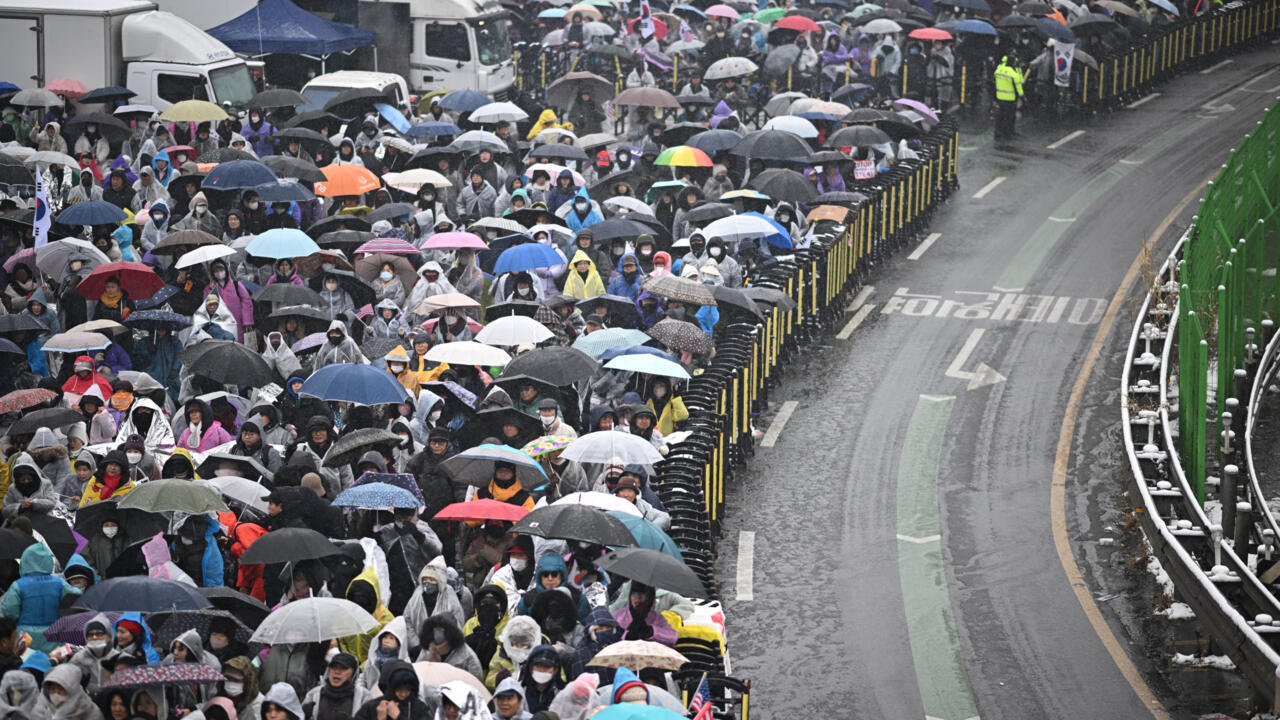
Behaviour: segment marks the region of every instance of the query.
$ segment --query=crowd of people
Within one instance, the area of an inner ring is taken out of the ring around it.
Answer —
[[[389,112],[366,94],[339,95],[318,110],[274,87],[243,109],[204,104],[196,121],[129,104],[127,94],[90,104],[74,93],[32,105],[0,92],[0,428],[0,517],[0,718],[499,719],[625,717],[615,706],[653,705],[681,718],[706,693],[679,673],[697,647],[723,653],[725,627],[707,577],[700,592],[681,591],[683,527],[662,500],[662,459],[687,436],[686,385],[714,360],[717,340],[732,323],[757,323],[787,299],[758,286],[770,269],[844,226],[841,213],[867,201],[879,177],[915,159],[951,96],[946,81],[954,64],[952,40],[915,37],[923,11],[891,2],[833,25],[820,11],[780,7],[772,26],[745,18],[749,7],[716,5],[652,19],[596,4],[555,14],[547,3],[520,3],[519,40],[562,47],[590,70],[627,53],[622,88],[652,91],[666,61],[682,66],[677,108],[661,117],[643,103],[614,103],[614,82],[584,71],[505,103],[468,91],[434,94]],[[997,100],[1028,77],[1014,67],[1036,31],[1023,27],[977,46],[1002,53]],[[1167,17],[1140,2],[1131,12],[1060,2],[1019,12],[1058,22],[1099,14],[1157,24]],[[760,99],[750,77],[782,49],[803,90]],[[677,563],[648,573],[618,563],[612,548],[632,546]],[[866,17],[896,21],[897,31],[865,32]],[[1096,32],[1099,43],[1119,35],[1120,25]]]

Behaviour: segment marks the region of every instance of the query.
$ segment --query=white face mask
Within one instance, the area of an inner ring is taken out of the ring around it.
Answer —
[[[434,410],[429,413],[429,419],[433,422],[438,421],[442,415],[442,410]]]
[[[204,215],[207,211],[207,206],[203,205],[197,205],[194,209],[195,214],[199,216]]]
[[[210,648],[214,650],[220,650],[225,648],[228,644],[227,640],[221,637],[210,637],[209,642]]]
[[[393,273],[388,271],[384,271],[379,274],[380,280],[384,282],[388,282],[393,278]]]
[[[244,693],[244,683],[229,682],[224,682],[224,689],[228,696],[233,697],[238,697]]]
[[[509,658],[514,661],[517,665],[522,664],[526,661],[531,653],[532,647],[519,648],[508,644],[504,641],[503,646]]]
[[[95,654],[100,654],[107,649],[108,643],[106,640],[89,641],[87,644],[88,649]]]
[[[397,375],[404,371],[405,365],[396,363],[398,364],[391,364],[390,366],[391,372]]]
[[[142,453],[134,452],[129,452],[125,454],[128,461],[131,465],[136,465],[142,459],[143,455]]]
[[[513,557],[510,561],[510,565],[513,570],[519,572],[525,570],[528,566],[528,560],[522,557]]]
[[[553,677],[553,673],[544,671],[531,671],[531,677],[536,683],[543,684],[549,683]]]
[[[118,526],[106,526],[102,528],[102,533],[105,537],[109,538],[113,538],[118,534],[119,528]]]
[[[215,279],[220,281],[226,279],[227,275],[226,270],[216,270],[213,274]]]
[[[708,251],[711,256],[717,258],[721,256],[722,252],[721,248],[717,247],[711,247]]]
[[[548,428],[556,422],[557,417],[554,414],[549,416],[541,415],[539,416],[542,424],[545,428]]]
[[[260,205],[259,201],[252,201],[247,204],[248,209],[256,211]]]
[[[49,703],[56,708],[61,706],[66,701],[68,697],[66,694],[58,693],[59,694],[52,693],[48,693],[47,696]]]

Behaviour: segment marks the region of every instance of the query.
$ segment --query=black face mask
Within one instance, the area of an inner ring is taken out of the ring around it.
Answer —
[[[331,345],[336,346],[340,344],[343,339],[343,335],[328,335],[327,338],[328,341]]]
[[[487,604],[481,604],[476,611],[477,617],[481,625],[488,627],[495,627],[501,618],[500,609],[497,605]]]

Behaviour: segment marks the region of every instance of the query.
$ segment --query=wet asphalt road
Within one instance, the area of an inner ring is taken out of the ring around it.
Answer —
[[[761,718],[816,717],[907,719],[1145,718],[1153,716],[1105,650],[1070,587],[1051,537],[1050,492],[1054,455],[1069,394],[1104,311],[1143,243],[1179,203],[1213,172],[1280,92],[1280,50],[1272,44],[1206,74],[1195,72],[1162,85],[1159,97],[1110,115],[1049,125],[1026,122],[1010,147],[994,148],[988,135],[962,134],[961,189],[932,221],[938,239],[914,261],[903,252],[873,273],[867,318],[844,340],[829,337],[790,367],[759,426],[765,430],[784,401],[797,402],[774,447],[762,448],[730,492],[719,578],[725,602],[734,675],[753,680],[752,714]],[[1130,297],[1116,321],[1082,403],[1067,484],[1066,523],[1075,556],[1092,590],[1103,593],[1116,562],[1097,543],[1114,525],[1121,465],[1114,410],[1119,359],[1137,307]],[[1171,717],[1193,717],[1177,686],[1160,673],[1131,602],[1103,603],[1103,615]],[[737,545],[743,531],[755,533],[751,600],[739,600]],[[1193,201],[1159,241],[1157,266],[1195,209]],[[999,176],[1007,177],[978,200],[972,197]],[[1007,380],[967,389],[999,377],[979,368],[983,362]],[[1049,150],[1047,146],[1078,130],[1086,131]]]

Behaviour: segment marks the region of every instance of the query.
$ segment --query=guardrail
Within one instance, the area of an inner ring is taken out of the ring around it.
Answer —
[[[786,360],[807,341],[836,326],[851,296],[881,259],[921,237],[933,212],[957,187],[958,128],[954,118],[945,117],[923,139],[918,159],[901,161],[890,170],[856,189],[869,197],[854,207],[845,206],[843,219],[818,220],[814,242],[761,273],[751,286],[773,290],[772,310],[754,322],[735,322],[716,328],[716,354],[708,367],[692,379],[682,397],[690,413],[687,438],[672,444],[668,456],[657,466],[658,476],[653,486],[673,517],[671,534],[689,564],[717,601],[719,596],[714,569],[726,505],[726,489],[754,451],[751,418],[765,405],[770,389],[781,382]],[[676,676],[686,694],[695,690],[705,670],[719,714],[737,713],[746,720],[750,684],[729,676],[726,657],[699,638],[682,636],[676,647],[690,658],[693,669]],[[841,217],[840,208],[828,212],[828,217]]]
[[[1270,586],[1280,576],[1279,529],[1262,492],[1252,457],[1252,433],[1264,386],[1280,367],[1280,345],[1270,318],[1280,307],[1275,291],[1277,202],[1271,197],[1280,182],[1280,102],[1236,150],[1210,187],[1195,219],[1164,264],[1144,302],[1132,334],[1121,384],[1121,419],[1131,469],[1130,494],[1147,539],[1179,594],[1272,710],[1280,710],[1280,604]],[[1245,483],[1239,478],[1240,454],[1249,468]],[[1244,416],[1238,405],[1247,390],[1249,397]],[[1259,329],[1268,347],[1259,358]],[[1169,395],[1177,387],[1176,404]]]

